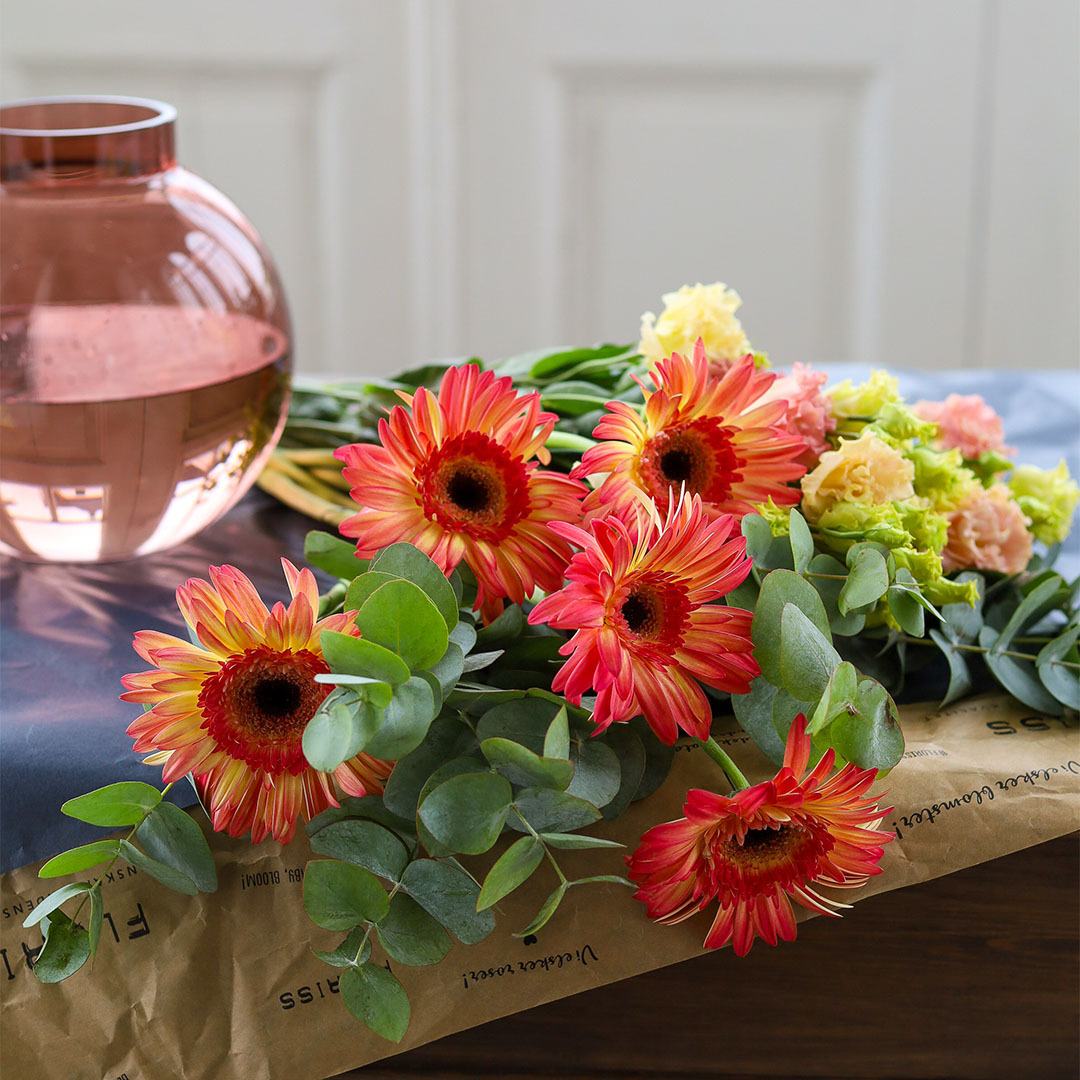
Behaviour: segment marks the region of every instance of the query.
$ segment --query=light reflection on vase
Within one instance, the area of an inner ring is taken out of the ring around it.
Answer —
[[[216,189],[176,164],[173,148],[174,109],[159,102],[85,97],[0,105],[0,211],[4,240],[0,273],[0,548],[24,558],[72,561],[116,560],[173,546],[216,519],[249,488],[281,431],[287,406],[291,359],[289,318],[276,270],[251,224]]]

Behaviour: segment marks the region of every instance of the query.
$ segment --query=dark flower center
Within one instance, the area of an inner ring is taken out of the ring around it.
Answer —
[[[466,512],[474,513],[486,510],[491,499],[491,493],[484,479],[461,468],[447,483],[447,495],[456,505]]]
[[[658,647],[656,662],[670,661],[676,648],[681,644],[685,626],[691,606],[684,586],[669,573],[648,572],[641,575],[631,584],[628,593],[616,609],[628,640],[633,640],[643,646]]]
[[[692,462],[690,453],[684,449],[672,449],[660,454],[660,469],[666,479],[673,484],[680,484],[690,480],[692,475]]]
[[[649,605],[639,595],[631,594],[621,607],[621,612],[630,630],[636,633],[640,633],[650,619],[651,613]]]
[[[529,510],[529,468],[519,459],[514,459],[505,448],[485,434],[471,431],[445,441],[419,467],[416,474],[423,513],[428,519],[451,531],[464,533],[474,538],[497,543],[504,539],[513,527]]]
[[[206,679],[197,701],[204,717],[202,725],[222,750],[253,767],[275,775],[287,771],[295,775],[308,766],[300,744],[304,728],[331,689],[329,685],[316,682],[315,675],[330,671],[323,659],[309,651],[277,651],[263,645],[231,657],[223,663],[217,673]]]
[[[739,457],[732,441],[734,430],[723,426],[717,419],[703,418],[682,426],[660,432],[647,442],[638,463],[638,477],[640,484],[656,498],[666,502],[670,490],[686,489],[710,502],[721,502],[729,497],[733,485],[742,479]]]
[[[785,835],[789,830],[783,826],[777,829],[769,828],[748,829],[741,846],[745,852],[760,852],[764,853],[774,849],[786,846],[788,840]]]
[[[257,708],[269,717],[287,717],[296,711],[301,699],[301,689],[292,680],[281,677],[264,678],[254,687],[254,701]]]

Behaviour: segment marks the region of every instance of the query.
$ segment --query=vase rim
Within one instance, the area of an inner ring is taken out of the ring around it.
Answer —
[[[156,99],[109,95],[58,95],[0,101],[0,135],[28,138],[55,138],[109,135],[147,130],[175,123],[177,115],[176,107]],[[17,126],[3,118],[9,110],[66,106],[116,106],[142,110],[147,114],[127,122],[93,126],[44,127]]]

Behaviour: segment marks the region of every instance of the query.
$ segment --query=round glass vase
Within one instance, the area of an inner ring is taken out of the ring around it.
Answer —
[[[85,97],[15,101],[0,108],[0,550],[35,561],[103,562],[129,558],[178,544],[222,515],[250,487],[280,434],[289,402],[290,319],[277,272],[255,229],[218,190],[177,164],[174,151],[174,107],[142,99]]]

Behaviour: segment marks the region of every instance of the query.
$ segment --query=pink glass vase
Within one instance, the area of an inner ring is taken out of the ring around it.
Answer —
[[[219,517],[249,488],[281,432],[289,397],[290,327],[285,299],[272,261],[251,224],[222,193],[177,164],[174,154],[175,108],[139,99],[87,97],[22,101],[0,107],[0,549],[30,560],[93,562],[125,559],[177,544]]]

